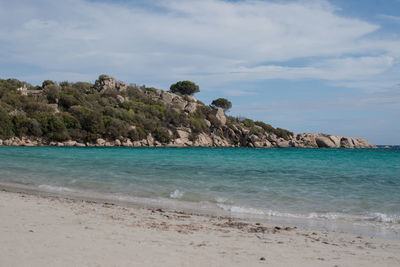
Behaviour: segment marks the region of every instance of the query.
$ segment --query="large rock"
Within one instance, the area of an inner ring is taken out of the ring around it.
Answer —
[[[214,146],[217,147],[229,147],[231,146],[228,141],[221,137],[213,133],[212,132],[211,136],[213,143]]]
[[[177,135],[178,133],[179,138],[184,139],[188,139],[190,134],[188,130],[184,129],[178,129],[177,131],[176,129]]]
[[[96,145],[99,146],[104,146],[106,142],[104,139],[100,138],[99,137],[96,141]]]
[[[337,136],[330,135],[329,137],[332,142],[334,143],[336,148],[339,148],[340,146],[341,137]]]
[[[213,142],[211,138],[205,133],[200,133],[197,137],[196,141],[194,142],[194,146],[207,147],[209,147],[213,145]]]
[[[98,91],[102,93],[103,93],[109,90],[125,91],[127,88],[126,83],[116,81],[114,77],[106,75],[100,75],[98,80],[95,81],[94,88]]]
[[[368,141],[362,138],[356,138],[346,137],[342,137],[340,141],[340,144],[342,148],[377,148],[373,145]]]
[[[132,147],[133,145],[133,144],[129,138],[127,139],[123,142],[122,141],[122,146],[127,147]]]
[[[172,99],[172,105],[176,106],[177,107],[181,110],[185,110],[184,109],[186,106],[188,102],[181,97],[177,95]]]
[[[277,147],[282,148],[287,148],[291,147],[291,145],[289,141],[278,141],[277,143]]]
[[[361,138],[353,138],[353,140],[355,139],[357,141],[359,148],[376,148],[376,146],[372,145],[368,140]]]
[[[7,139],[3,141],[3,145],[7,146],[11,146],[13,142],[11,139]]]
[[[341,147],[344,148],[354,148],[354,142],[353,144],[352,138],[346,137],[342,137],[341,140]]]
[[[147,144],[149,147],[153,147],[154,145],[154,139],[151,134],[152,133],[149,133],[146,138]]]
[[[68,140],[69,141],[65,141],[64,144],[66,146],[72,147],[76,145],[78,143],[76,141]]]
[[[215,116],[219,121],[222,125],[225,125],[226,124],[226,120],[227,120],[224,112],[222,108],[216,108],[211,111],[211,114]]]
[[[329,137],[325,136],[319,136],[315,139],[319,148],[333,148],[337,147],[336,145]]]
[[[162,92],[161,97],[162,100],[165,104],[170,105],[172,104],[172,101],[176,95],[172,93],[168,92],[164,92],[166,91]]]
[[[184,111],[185,111],[189,113],[192,113],[196,111],[197,109],[198,104],[197,104],[193,102],[190,102],[185,106]]]
[[[117,94],[116,99],[118,103],[119,104],[123,104],[125,102],[125,98],[120,95],[118,95]]]

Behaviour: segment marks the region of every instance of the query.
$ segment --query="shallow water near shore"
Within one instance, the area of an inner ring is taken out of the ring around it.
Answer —
[[[70,148],[48,147],[0,147],[0,183],[11,185],[22,185],[27,188],[57,194],[109,199],[123,202],[164,207],[177,210],[181,209],[275,222],[284,222],[288,224],[298,224],[330,230],[350,232],[399,239],[400,235],[400,148],[360,149],[293,149],[197,148],[176,149],[172,148]]]

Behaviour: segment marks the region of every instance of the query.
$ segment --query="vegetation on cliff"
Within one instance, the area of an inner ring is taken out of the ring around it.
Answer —
[[[209,106],[205,105],[190,95],[199,91],[199,87],[192,82],[188,81],[179,82],[171,86],[171,93],[144,86],[130,85],[117,81],[112,77],[101,74],[95,84],[84,82],[56,82],[47,80],[43,82],[42,86],[32,86],[26,83],[14,79],[0,80],[0,139],[29,136],[34,137],[42,137],[49,141],[60,141],[73,140],[83,143],[92,143],[101,138],[107,140],[122,140],[140,141],[150,137],[160,144],[167,144],[179,139],[187,143],[193,142],[206,143],[208,136],[212,139],[219,138],[228,145],[248,146],[248,138],[259,139],[267,133],[275,134],[276,138],[290,139],[293,134],[289,131],[279,128],[275,129],[270,125],[263,122],[255,122],[249,119],[226,116],[219,108],[226,110],[232,106],[229,100],[219,99]]]

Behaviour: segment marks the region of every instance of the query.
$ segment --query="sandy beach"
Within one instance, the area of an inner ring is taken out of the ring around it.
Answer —
[[[400,266],[400,240],[389,240],[346,234],[315,231],[277,225],[267,225],[255,222],[243,222],[236,220],[211,216],[185,214],[178,212],[169,212],[162,210],[120,206],[113,204],[71,199],[10,192],[4,190],[0,191],[0,266],[333,266]]]

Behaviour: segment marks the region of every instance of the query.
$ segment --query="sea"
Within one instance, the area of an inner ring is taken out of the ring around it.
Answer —
[[[201,214],[232,217],[248,220],[314,229],[342,232],[394,239],[400,239],[400,147],[380,147],[376,149],[319,149],[273,148],[265,149],[243,148],[88,148],[66,147],[2,147],[0,149],[0,188],[15,188],[40,193],[106,201]]]

